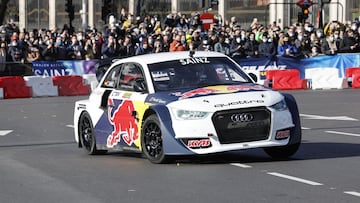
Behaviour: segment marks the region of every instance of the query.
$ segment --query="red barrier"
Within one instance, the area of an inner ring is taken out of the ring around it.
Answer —
[[[270,87],[270,89],[273,85],[273,78],[275,74],[279,71],[282,71],[280,70],[266,70],[266,76],[265,74],[266,79],[265,80],[264,85]]]
[[[273,73],[272,84],[273,82],[272,88],[278,90],[283,90],[302,89],[307,89],[307,80],[305,79],[300,79],[300,74],[298,70],[294,69],[288,69],[286,70],[277,70],[279,71]]]
[[[360,67],[348,67],[350,68],[346,68],[345,73],[346,78],[348,82],[348,86],[351,87],[355,88],[359,88],[357,87],[356,86],[358,85],[356,84],[355,83],[355,87],[353,87],[354,74],[357,72],[360,72]]]
[[[0,77],[0,88],[3,88],[4,92],[4,97],[5,99],[14,98],[29,98],[32,96],[31,93],[31,88],[27,86],[26,85],[24,80],[23,77],[19,76],[7,76],[5,77]]]
[[[59,96],[68,96],[83,95],[87,95],[90,93],[90,89],[89,85],[87,85],[83,84],[83,79],[81,76],[75,75],[71,75],[73,76],[55,76],[51,79],[53,79],[53,84],[58,87],[58,90]]]
[[[282,71],[280,70],[266,70],[266,80],[272,81],[273,79],[274,73],[275,75],[278,71]]]
[[[352,74],[352,88],[360,88],[360,70],[356,71]]]
[[[360,67],[349,67],[351,68],[346,68],[345,72],[346,78],[352,78],[354,72],[360,71]]]

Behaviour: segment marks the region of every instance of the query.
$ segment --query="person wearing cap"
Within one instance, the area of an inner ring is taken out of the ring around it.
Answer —
[[[262,41],[259,45],[259,55],[263,57],[273,58],[276,54],[276,49],[271,38],[268,37],[268,33],[263,33],[262,37]]]
[[[311,52],[309,53],[308,54],[309,57],[315,57],[319,55],[320,55],[320,48],[318,44],[314,44],[311,48]]]
[[[139,55],[148,54],[153,52],[153,50],[149,45],[148,39],[147,38],[143,38],[142,42],[141,43],[137,48],[135,52],[135,55]]]
[[[11,57],[11,61],[16,62],[24,62],[25,56],[25,54],[22,47],[19,46],[18,41],[17,39],[13,39],[8,47],[8,53],[10,56]]]

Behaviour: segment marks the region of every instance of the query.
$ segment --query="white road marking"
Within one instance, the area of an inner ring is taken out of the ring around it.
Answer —
[[[296,177],[283,174],[274,172],[268,172],[267,174],[283,178],[287,179],[292,180],[303,183],[315,186],[324,185],[321,183],[315,182],[308,180],[303,179]]]
[[[230,165],[239,167],[244,168],[252,168],[252,166],[238,163],[231,163]]]
[[[74,128],[74,126],[72,125],[65,125],[67,126],[65,127]]]
[[[0,136],[5,136],[10,133],[14,131],[12,130],[0,130]]]
[[[301,117],[304,117],[304,119],[308,119],[325,120],[333,120],[350,121],[360,121],[357,119],[346,116],[324,116],[316,115],[304,114],[300,114]]]
[[[302,130],[310,130],[312,128],[305,127],[301,127]]]
[[[332,131],[325,131],[325,132],[333,134],[347,135],[350,136],[360,137],[360,134],[348,133],[344,132]]]
[[[359,192],[351,191],[344,191],[345,194],[349,194],[355,196],[360,197],[360,193]]]

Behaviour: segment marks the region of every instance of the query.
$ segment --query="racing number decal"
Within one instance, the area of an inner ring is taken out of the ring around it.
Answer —
[[[113,129],[112,133],[108,136],[107,141],[107,147],[112,148],[120,142],[122,138],[125,143],[130,147],[138,138],[138,119],[134,115],[135,109],[132,101],[128,100],[120,100],[120,104],[115,104],[113,99],[108,99],[108,118],[111,125],[113,125]]]

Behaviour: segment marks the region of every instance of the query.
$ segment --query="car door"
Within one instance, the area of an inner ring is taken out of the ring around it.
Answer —
[[[136,82],[146,82],[146,81],[142,67],[136,63],[123,63],[119,72],[116,88],[110,93],[107,102],[107,111],[108,119],[112,127],[107,138],[107,147],[109,148],[120,147],[124,149],[129,148],[133,148],[138,149],[140,146],[140,141],[139,137],[141,129],[140,126],[143,113],[149,107],[144,102],[147,95],[146,89],[141,91],[133,87],[138,83]]]

